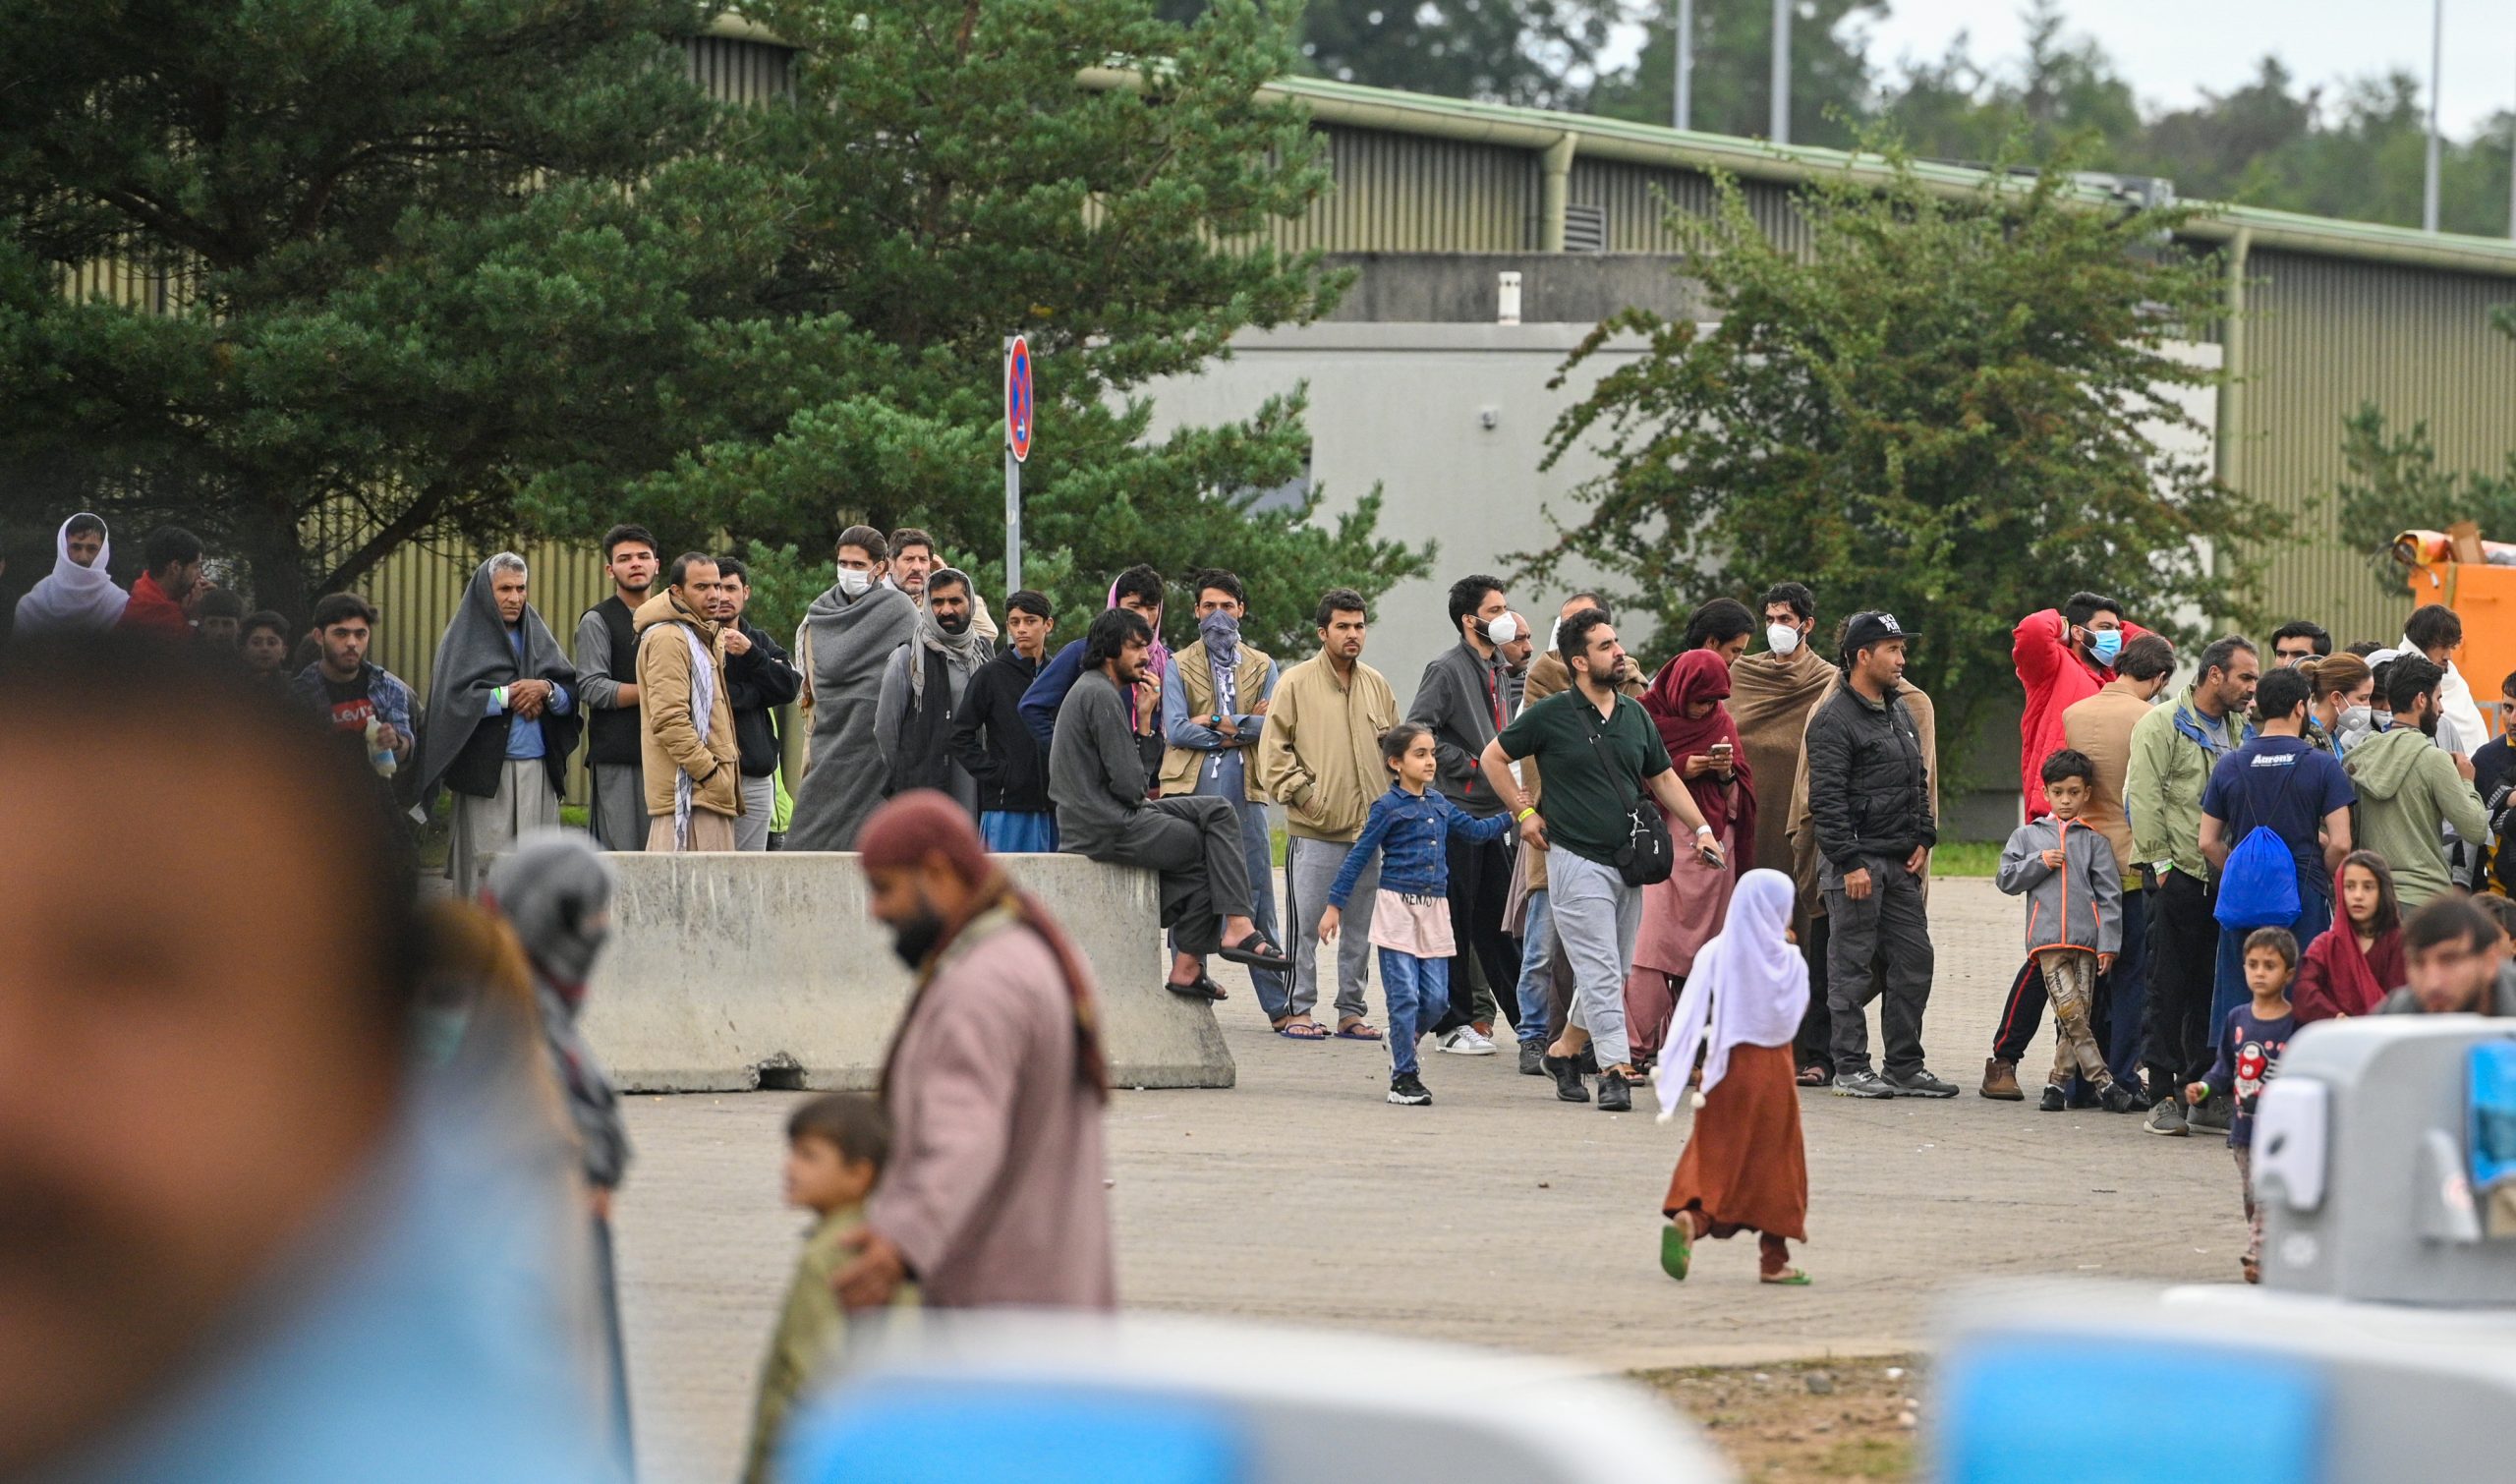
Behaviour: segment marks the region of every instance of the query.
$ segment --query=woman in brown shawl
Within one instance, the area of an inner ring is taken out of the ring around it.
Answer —
[[[1642,919],[1625,991],[1628,1030],[1638,1064],[1649,1064],[1658,1050],[1676,1000],[1676,983],[1691,972],[1697,950],[1719,932],[1737,875],[1755,866],[1756,801],[1752,772],[1742,750],[1738,731],[1723,703],[1731,691],[1730,668],[1713,649],[1693,649],[1676,656],[1654,678],[1641,703],[1659,730],[1670,758],[1732,864],[1709,868],[1692,857],[1675,864],[1669,880],[1643,888]]]

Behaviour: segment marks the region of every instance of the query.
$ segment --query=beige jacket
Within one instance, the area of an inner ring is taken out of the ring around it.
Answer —
[[[636,670],[640,693],[643,767],[647,812],[653,817],[672,817],[677,774],[687,771],[694,779],[693,807],[733,819],[742,813],[737,744],[724,676],[723,640],[717,627],[678,604],[667,587],[637,607],[632,619],[639,638]],[[710,732],[703,744],[693,717],[692,653],[683,633],[694,629],[712,656],[715,677]]]
[[[1372,803],[1387,787],[1378,737],[1400,719],[1393,690],[1379,671],[1357,659],[1348,682],[1341,684],[1326,656],[1315,656],[1281,672],[1255,755],[1255,773],[1266,794],[1286,806],[1289,835],[1346,844],[1358,838]]]
[[[1214,713],[1216,694],[1206,644],[1202,639],[1172,656],[1172,668],[1183,688],[1188,715],[1193,722]],[[1172,744],[1167,747],[1158,779],[1163,796],[1189,795],[1196,791],[1198,770],[1213,753]],[[1241,713],[1255,710],[1255,698],[1264,697],[1275,667],[1271,656],[1244,642],[1236,670]],[[1244,768],[1247,800],[1255,803],[1268,799],[1252,759]]]
[[[2133,840],[2124,797],[2135,726],[2153,708],[2132,691],[2135,681],[2120,678],[2105,685],[2096,694],[2070,705],[2063,713],[2065,746],[2087,755],[2094,767],[2095,791],[2080,818],[2099,830],[2112,847],[2125,890],[2139,889]]]

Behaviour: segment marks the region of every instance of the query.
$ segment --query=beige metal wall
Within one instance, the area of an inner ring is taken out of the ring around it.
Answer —
[[[1681,253],[1686,245],[1669,224],[1670,207],[1706,216],[1714,210],[1717,199],[1710,176],[1701,172],[1576,156],[1571,174],[1569,200],[1574,205],[1598,206],[1606,213],[1606,251],[1613,253]],[[1792,205],[1790,190],[1767,181],[1742,181],[1751,214],[1768,236],[1798,252],[1806,250],[1807,228]]]
[[[2380,588],[2369,575],[2365,555],[2339,544],[2333,488],[2345,473],[2340,450],[2343,419],[2366,401],[2375,401],[2398,428],[2426,419],[2443,469],[2499,470],[2516,446],[2516,343],[2487,324],[2489,309],[2516,301],[2516,280],[2256,249],[2252,255],[2243,421],[2230,468],[2231,482],[2286,510],[2303,542],[2270,556],[2268,590],[2275,612],[2323,621],[2339,642],[2395,640],[2412,600],[2400,587]]]
[[[1336,184],[1300,219],[1278,226],[1275,240],[1286,249],[1343,252],[1520,252],[1536,247],[1541,172],[1537,155],[1517,148],[1332,126],[1318,130],[1327,137]]]

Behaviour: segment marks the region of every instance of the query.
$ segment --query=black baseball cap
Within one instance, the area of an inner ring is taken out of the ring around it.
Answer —
[[[1846,653],[1853,654],[1885,641],[1912,638],[1916,631],[1903,625],[1892,613],[1865,609],[1854,615],[1848,622],[1845,644]]]

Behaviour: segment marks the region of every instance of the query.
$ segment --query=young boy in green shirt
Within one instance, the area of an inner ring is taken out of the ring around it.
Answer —
[[[762,1366],[744,1484],[769,1484],[778,1477],[773,1461],[787,1415],[798,1394],[843,1344],[846,1323],[830,1283],[844,1256],[838,1239],[862,1221],[862,1203],[878,1180],[889,1154],[890,1123],[879,1101],[861,1094],[826,1094],[801,1104],[788,1118],[783,1196],[789,1206],[814,1212],[817,1220],[808,1235]]]

